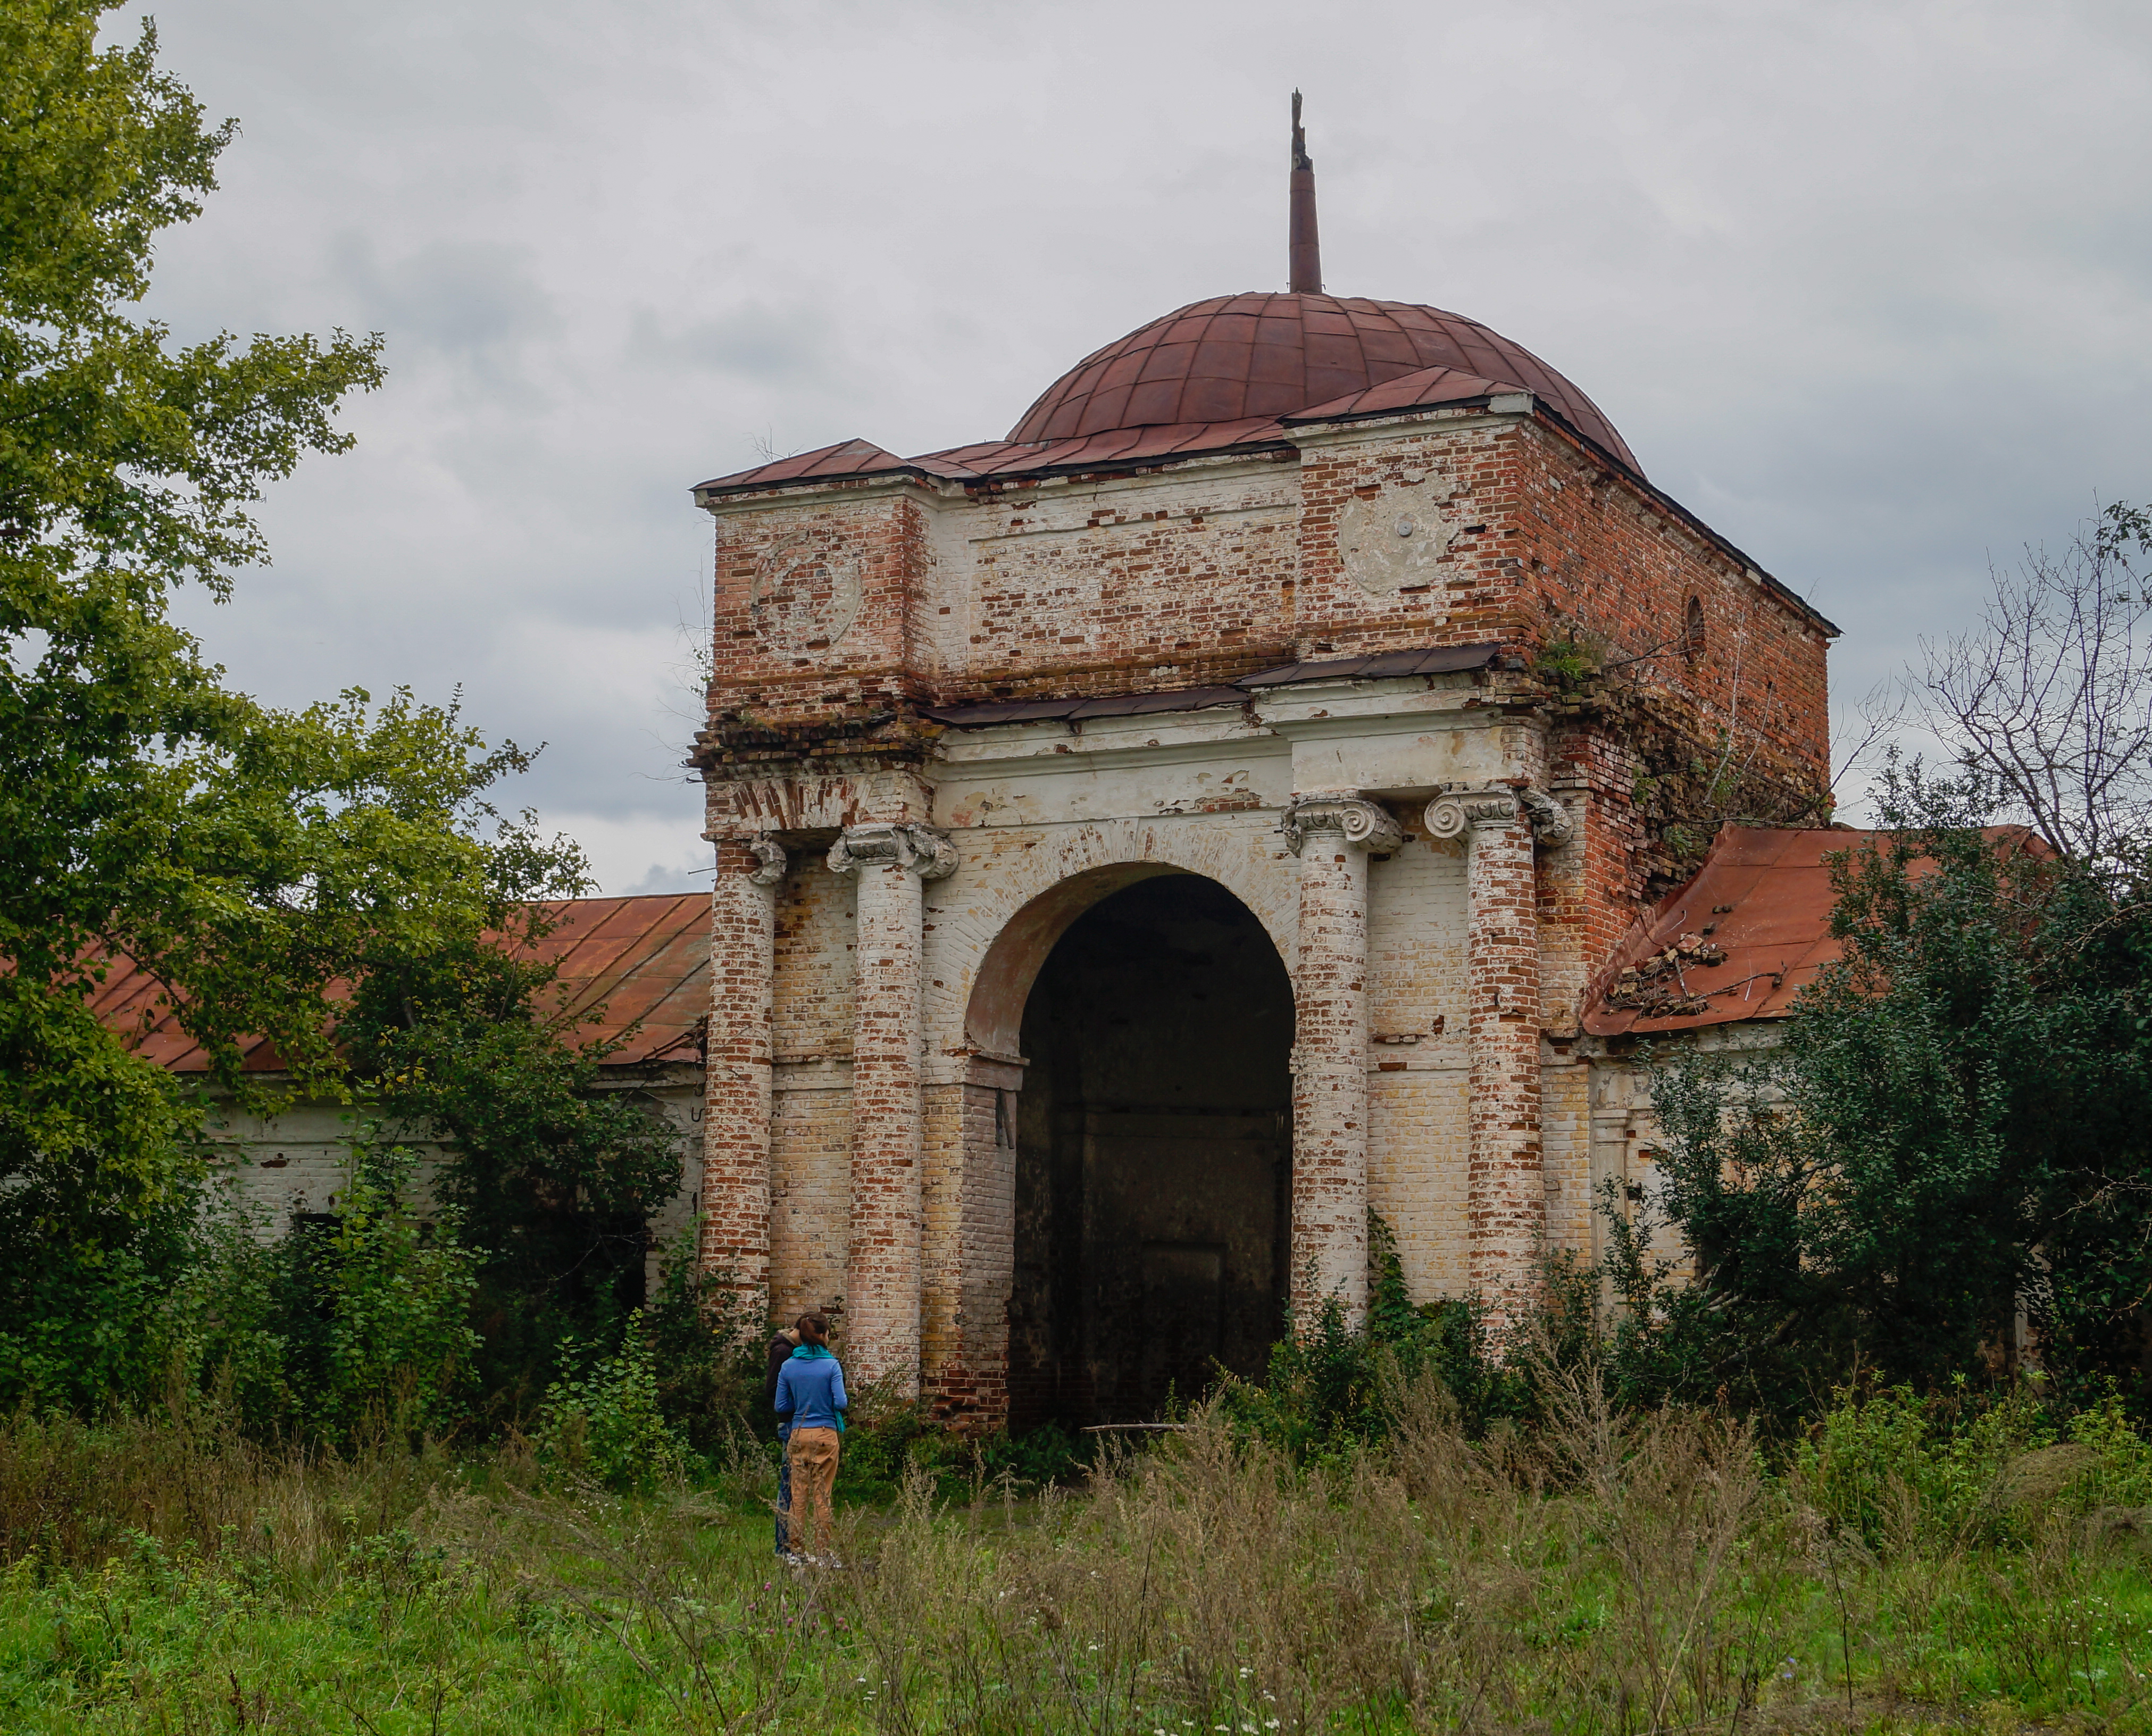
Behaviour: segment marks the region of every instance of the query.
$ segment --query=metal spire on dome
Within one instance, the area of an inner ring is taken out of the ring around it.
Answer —
[[[1302,93],[1295,89],[1292,99],[1292,133],[1290,185],[1289,288],[1291,293],[1319,293],[1322,289],[1313,165],[1306,151],[1304,133],[1302,124]]]

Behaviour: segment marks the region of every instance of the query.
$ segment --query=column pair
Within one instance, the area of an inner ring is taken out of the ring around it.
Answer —
[[[916,1390],[920,1353],[922,1134],[921,1095],[923,883],[954,871],[955,851],[946,838],[921,826],[872,823],[845,829],[827,857],[831,871],[859,876],[853,1053],[851,1198],[845,1302],[850,1363],[863,1382],[899,1369]],[[718,840],[712,928],[712,998],[706,1063],[701,1262],[759,1309],[767,1307],[769,1281],[771,1048],[775,887],[786,872],[786,853],[772,840]]]

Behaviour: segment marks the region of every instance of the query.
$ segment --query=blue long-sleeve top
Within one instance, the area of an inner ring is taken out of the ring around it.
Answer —
[[[831,1352],[820,1346],[801,1345],[784,1364],[779,1374],[774,1408],[779,1418],[787,1419],[794,1428],[842,1429],[841,1414],[849,1404],[840,1365]]]

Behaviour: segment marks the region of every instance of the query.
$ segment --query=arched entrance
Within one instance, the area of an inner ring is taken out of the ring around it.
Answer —
[[[1014,1272],[1010,1302],[1007,1374],[1011,1427],[1140,1419],[1153,1415],[1170,1392],[1194,1397],[1215,1374],[1214,1363],[1253,1374],[1281,1329],[1289,1281],[1292,987],[1275,946],[1256,916],[1221,884],[1193,873],[1157,872],[1105,895],[1067,924],[1033,978],[1022,1008],[1021,1052],[1028,1061],[1016,1115]]]

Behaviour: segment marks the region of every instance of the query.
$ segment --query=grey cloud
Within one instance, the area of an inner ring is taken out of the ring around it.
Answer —
[[[819,383],[827,378],[831,324],[827,311],[796,305],[782,309],[752,302],[715,317],[688,321],[669,320],[653,308],[637,309],[631,321],[626,350],[630,362],[646,366],[692,369],[746,378],[775,387],[796,388]]]
[[[347,229],[331,238],[327,251],[327,269],[354,293],[374,327],[393,332],[399,347],[427,348],[485,376],[490,385],[511,388],[526,383],[517,365],[530,346],[559,332],[562,315],[555,299],[541,287],[527,251],[505,244],[437,239],[385,264],[371,237]]]
[[[162,20],[167,59],[212,110],[246,121],[207,217],[165,249],[158,307],[241,330],[382,327],[391,342],[389,387],[354,409],[355,454],[308,465],[264,507],[278,563],[200,625],[241,681],[285,698],[409,678],[437,695],[463,678],[475,722],[552,745],[520,799],[603,828],[612,885],[684,875],[698,849],[694,792],[675,783],[681,727],[660,666],[672,625],[705,607],[710,534],[686,486],[753,461],[752,434],[795,450],[858,434],[913,452],[997,434],[1079,356],[1184,301],[1275,282],[1282,271],[1284,94],[1305,88],[1333,289],[1449,307],[1504,330],[1576,379],[1622,429],[1656,480],[1842,623],[1837,685],[1854,695],[1972,607],[1993,551],[2064,536],[2095,498],[2152,496],[2152,15],[2139,5],[1970,0],[1644,0],[1615,8],[1581,0],[1365,0],[1346,28],[1310,35],[1290,0],[871,8],[633,0],[597,12],[558,0],[383,0],[370,7],[201,0]]]

